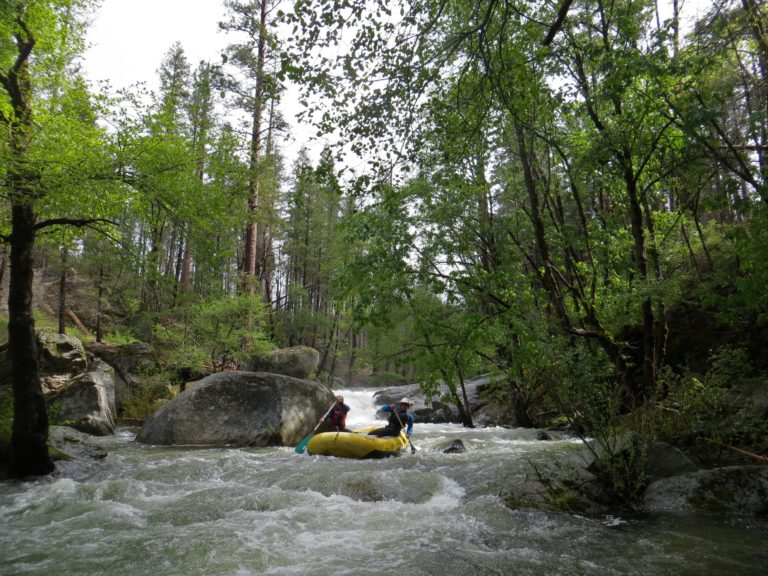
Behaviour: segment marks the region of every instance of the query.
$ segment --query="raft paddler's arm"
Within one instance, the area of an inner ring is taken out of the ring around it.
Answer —
[[[414,420],[413,415],[409,413],[406,413],[407,424],[406,435],[409,439],[411,435],[413,430]]]

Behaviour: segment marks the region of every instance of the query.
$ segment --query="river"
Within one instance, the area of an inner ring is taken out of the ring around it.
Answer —
[[[187,449],[148,447],[134,443],[134,434],[126,429],[111,437],[96,439],[110,452],[108,458],[88,464],[62,462],[54,475],[33,482],[0,484],[0,575],[156,576],[341,575],[359,576],[384,574],[481,576],[488,575],[674,575],[719,576],[768,574],[768,523],[765,519],[672,515],[591,518],[575,515],[508,509],[497,495],[530,472],[530,463],[552,458],[575,441],[564,436],[542,443],[531,430],[494,428],[466,430],[456,425],[416,424],[412,440],[418,451],[390,459],[358,461],[296,454],[292,448],[230,449]],[[347,423],[352,428],[372,423],[374,416],[371,391],[341,391],[352,408]],[[469,451],[447,455],[438,448],[451,439],[463,439]]]

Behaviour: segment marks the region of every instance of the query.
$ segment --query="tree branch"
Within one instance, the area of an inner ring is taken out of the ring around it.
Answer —
[[[54,218],[37,223],[34,227],[35,231],[52,226],[74,226],[80,228],[88,226],[91,224],[100,223],[106,223],[114,225],[118,224],[111,220],[103,218],[75,219],[67,218]]]
[[[548,46],[553,40],[555,36],[562,26],[571,4],[573,0],[563,0],[554,23],[550,27],[543,41],[543,46]]]

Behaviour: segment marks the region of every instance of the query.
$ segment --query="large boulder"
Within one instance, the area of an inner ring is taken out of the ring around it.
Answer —
[[[40,383],[46,403],[54,418],[82,431],[93,435],[108,435],[114,433],[116,409],[115,404],[115,374],[111,366],[101,360],[89,357],[81,341],[76,337],[55,333],[40,331],[37,335]],[[10,383],[11,368],[6,347],[0,350],[0,384]]]
[[[132,389],[143,384],[147,377],[157,371],[158,367],[153,348],[148,344],[141,342],[136,342],[120,345],[107,344],[94,342],[88,345],[87,350],[95,356],[102,359],[115,369],[115,404],[119,409],[125,401],[131,397]]]
[[[765,515],[768,511],[768,466],[748,465],[750,466],[733,466],[692,472],[676,475],[653,482],[647,488],[644,499],[644,510],[654,512],[664,511],[671,512],[696,511],[734,514]]]
[[[315,427],[319,418],[334,399],[333,392],[323,384],[272,373],[231,371],[207,376],[169,402],[144,423],[136,439],[141,443],[161,445],[250,446],[256,447],[290,445],[295,445]]]
[[[78,338],[62,334],[46,332],[39,332],[37,335],[38,351],[40,363],[39,367],[41,374],[74,374],[84,372],[87,368],[88,363],[85,349],[82,343]]]
[[[114,370],[103,361],[97,359],[92,362],[91,370],[75,377],[55,390],[46,395],[46,401],[59,420],[65,422],[73,428],[89,434],[105,436],[113,434],[115,430],[115,385]]]
[[[306,379],[316,372],[320,358],[319,350],[306,346],[297,346],[289,348],[273,350],[267,357],[257,357],[251,360],[247,368],[250,371],[261,371],[290,376],[295,378]]]
[[[698,467],[679,449],[665,442],[651,442],[648,447],[646,457],[646,476],[649,481],[653,481],[678,475],[697,471]]]
[[[48,439],[49,451],[54,452],[53,456],[55,460],[99,460],[103,459],[108,455],[107,450],[96,442],[92,435],[87,434],[67,426],[50,426]]]
[[[38,353],[38,368],[41,380],[41,385],[44,393],[50,393],[65,385],[75,376],[84,372],[88,364],[86,352],[80,340],[75,337],[42,331],[36,334]],[[0,346],[0,384],[10,384],[12,368],[7,344]]]

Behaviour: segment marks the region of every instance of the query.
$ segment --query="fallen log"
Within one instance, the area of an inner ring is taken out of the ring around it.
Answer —
[[[768,464],[768,457],[763,456],[746,450],[722,443],[712,439],[704,437],[699,437],[703,440],[709,443],[717,446],[722,447],[744,456],[752,460],[759,462]]]

